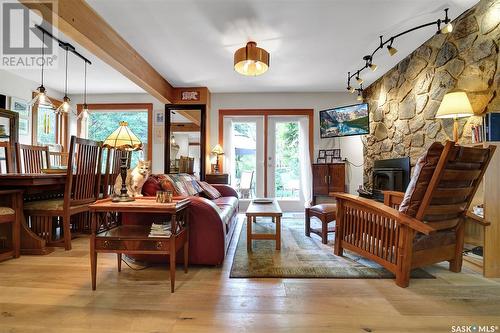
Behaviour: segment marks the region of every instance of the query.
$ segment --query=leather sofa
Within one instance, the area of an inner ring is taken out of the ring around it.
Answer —
[[[212,184],[221,193],[221,197],[213,200],[207,199],[201,192],[199,195],[189,196],[191,203],[189,209],[189,225],[190,229],[189,248],[189,264],[214,265],[219,265],[223,263],[226,254],[232,238],[237,221],[238,207],[239,202],[237,193],[233,188],[227,185]],[[162,216],[156,216],[152,214],[143,215],[131,213],[127,213],[122,215],[122,224],[136,224],[151,223],[151,219],[156,219],[160,220]],[[142,191],[143,196],[155,196],[157,191],[162,190],[161,186],[160,175],[151,175],[144,185]],[[164,262],[168,261],[168,256],[138,255],[134,259],[150,262]],[[182,261],[182,249],[178,255],[179,260]]]

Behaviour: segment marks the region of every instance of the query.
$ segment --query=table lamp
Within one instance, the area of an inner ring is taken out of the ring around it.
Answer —
[[[220,144],[218,144],[212,149],[212,153],[216,155],[216,164],[214,168],[214,171],[217,175],[219,172],[219,155],[223,155],[224,153],[223,149]]]
[[[454,122],[453,133],[453,139],[456,144],[458,141],[458,118],[462,118],[467,117],[474,115],[471,105],[466,93],[463,91],[458,90],[454,90],[449,92],[444,96],[442,101],[436,114],[435,118],[453,118]]]
[[[105,147],[113,148],[129,152],[142,149],[142,143],[140,140],[130,129],[127,122],[121,121],[118,128],[107,137],[103,143],[104,148]],[[113,202],[125,202],[134,201],[135,199],[129,196],[127,190],[126,183],[128,159],[131,155],[130,153],[126,154],[122,154],[121,159],[120,173],[122,181],[122,184],[120,194],[112,199]]]

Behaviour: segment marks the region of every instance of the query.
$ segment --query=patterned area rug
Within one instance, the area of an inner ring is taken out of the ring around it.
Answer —
[[[285,215],[282,220],[281,251],[275,251],[275,241],[265,240],[253,240],[253,252],[247,253],[246,245],[246,221],[242,227],[230,274],[230,278],[343,278],[347,279],[362,278],[394,278],[393,274],[373,261],[361,257],[349,251],[344,250],[344,258],[333,255],[333,234],[329,235],[329,241],[327,245],[322,244],[320,238],[314,234],[307,238],[304,234],[304,218],[292,218]],[[253,230],[262,233],[274,233],[274,224],[268,219],[259,218],[253,226]],[[416,269],[411,274],[411,278],[434,278],[432,275],[421,269]],[[316,221],[312,221],[312,226],[317,227]]]

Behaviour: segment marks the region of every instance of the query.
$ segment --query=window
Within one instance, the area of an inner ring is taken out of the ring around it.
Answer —
[[[44,107],[38,107],[37,118],[37,144],[42,145],[53,145],[57,144],[56,121],[56,115],[52,108]]]
[[[95,141],[104,141],[111,133],[117,129],[121,121],[126,121],[132,132],[140,139],[143,144],[143,150],[132,152],[131,168],[135,167],[139,159],[151,160],[151,137],[152,131],[151,127],[152,111],[152,104],[89,104],[89,115],[87,119],[83,121],[79,121],[79,135]]]

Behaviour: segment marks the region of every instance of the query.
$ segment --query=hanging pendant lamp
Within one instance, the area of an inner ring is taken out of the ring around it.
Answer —
[[[269,61],[270,55],[265,49],[259,48],[255,42],[249,41],[246,46],[237,50],[234,55],[234,67],[235,71],[242,75],[249,76],[258,76],[264,74],[268,70],[269,66]]]
[[[78,116],[78,119],[84,119],[88,118],[89,114],[89,111],[87,101],[87,63],[88,62],[84,61],[84,101],[83,105],[82,110]]]
[[[36,90],[36,94],[35,96],[29,103],[30,106],[37,104],[40,106],[51,108],[55,108],[53,104],[47,96],[46,94],[46,90],[43,84],[44,80],[44,69],[45,59],[44,55],[45,45],[45,32],[42,32],[42,37],[41,54],[42,58],[41,73],[41,84]]]
[[[65,47],[66,52],[65,57],[65,94],[63,98],[63,102],[55,111],[56,114],[69,113],[72,109],[70,103],[70,99],[67,95],[68,85],[68,47]]]

